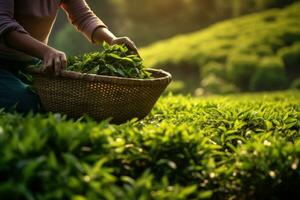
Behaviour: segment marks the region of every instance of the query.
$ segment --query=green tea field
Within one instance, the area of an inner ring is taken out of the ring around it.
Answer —
[[[201,88],[207,93],[235,93],[241,91],[255,91],[278,90],[290,88],[299,88],[300,62],[300,4],[299,2],[282,9],[273,9],[217,23],[204,29],[191,33],[179,35],[175,37],[160,41],[142,49],[141,53],[145,60],[145,65],[153,67],[164,68],[171,72],[177,82],[173,82],[173,91],[182,92],[194,92],[197,88]]]
[[[287,92],[260,93],[224,96],[197,97],[168,95],[160,98],[149,116],[140,121],[133,120],[121,125],[110,124],[106,121],[98,123],[88,118],[76,120],[67,119],[59,114],[33,115],[23,116],[1,112],[0,117],[0,199],[49,200],[55,199],[74,200],[151,200],[216,199],[284,199],[288,194],[300,199],[300,91],[292,90]]]

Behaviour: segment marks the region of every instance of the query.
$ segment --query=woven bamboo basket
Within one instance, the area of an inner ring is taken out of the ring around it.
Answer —
[[[171,81],[171,75],[163,70],[150,69],[147,71],[151,72],[154,78],[148,79],[140,79],[124,78],[108,76],[90,74],[68,71],[62,71],[60,75],[56,76],[43,73],[41,69],[30,67],[27,70],[32,74],[34,81],[34,85],[45,109],[52,112],[65,114],[69,117],[74,118],[79,118],[85,115],[87,115],[98,121],[110,118],[112,123],[122,123],[134,118],[143,119],[151,110],[162,93]]]

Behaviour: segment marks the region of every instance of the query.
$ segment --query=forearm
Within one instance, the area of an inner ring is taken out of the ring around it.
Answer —
[[[40,59],[43,60],[43,70],[47,72],[55,72],[56,75],[59,75],[60,71],[66,67],[67,65],[67,60],[66,55],[62,52],[55,49],[39,41],[32,37],[28,34],[21,33],[16,31],[12,31],[12,32],[7,33],[4,38],[5,42],[11,47],[15,49],[23,52],[27,54]]]
[[[92,39],[93,42],[98,44],[103,42],[104,41],[110,44],[113,43],[111,42],[117,38],[112,32],[110,32],[107,28],[103,27],[99,27],[93,32]]]
[[[43,58],[44,53],[50,49],[52,47],[50,47],[43,43],[30,36],[29,34],[25,34],[17,31],[12,31],[8,33],[7,33],[4,38],[6,43],[7,44],[11,47],[17,50],[25,53],[34,57],[36,57],[40,59],[44,59]]]

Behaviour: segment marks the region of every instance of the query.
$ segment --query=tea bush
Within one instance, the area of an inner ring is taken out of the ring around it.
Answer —
[[[276,57],[283,60],[286,73],[278,75],[278,81],[275,85],[281,84],[282,76],[287,75],[289,78],[289,85],[296,78],[300,76],[299,66],[300,50],[299,52],[300,32],[300,3],[296,3],[283,9],[274,9],[218,23],[204,30],[188,34],[180,35],[167,40],[161,41],[142,49],[141,54],[145,60],[147,66],[166,67],[169,71],[173,72],[174,79],[181,78],[176,72],[177,70],[171,68],[185,68],[184,63],[194,68],[195,74],[199,71],[201,72],[214,71],[216,64],[212,65],[209,63],[219,63],[219,66],[223,66],[224,71],[229,71],[228,76],[222,77],[218,76],[221,70],[216,70],[214,74],[225,81],[229,81],[242,91],[250,91],[251,87],[250,84],[252,76],[260,67],[265,57]],[[257,59],[245,66],[236,65],[232,61],[237,60],[246,59],[256,57]],[[200,74],[197,78],[198,85],[194,85],[194,89],[202,87],[201,82],[207,74]],[[265,88],[273,90],[277,89],[277,86]],[[254,88],[263,88],[263,86],[258,86]],[[207,69],[210,67],[214,68],[211,70]]]
[[[290,92],[264,93],[238,96],[236,95],[199,98],[169,95],[161,98],[148,117],[141,121],[133,120],[118,126],[105,121],[98,123],[88,118],[76,120],[67,119],[63,116],[56,114],[21,116],[17,114],[0,113],[0,199],[47,200],[51,199],[78,200],[92,200],[96,199],[113,200],[119,199],[126,200],[138,199],[142,200],[225,199],[284,199],[288,196],[292,196],[296,199],[300,198],[299,186],[300,180],[300,91],[288,91]]]
[[[300,78],[299,78],[297,79],[296,79],[292,82],[291,87],[293,89],[300,89]]]
[[[288,72],[289,76],[289,78],[293,80],[294,79],[298,77],[299,77],[300,71],[300,67],[299,69],[300,63],[300,42],[299,42],[289,47],[283,48],[279,53],[279,54],[284,62],[286,67],[286,71]]]
[[[209,74],[211,75],[206,76],[201,82],[202,87],[205,89],[205,94],[214,94],[218,93],[227,94],[234,93],[234,92],[238,91],[238,88],[234,86],[234,85],[227,82],[222,79],[221,79],[213,74]]]
[[[288,87],[288,81],[285,72],[284,66],[281,60],[276,57],[265,57],[262,61],[259,68],[258,69],[253,76],[250,83],[250,89],[254,91],[275,90],[280,90],[287,89]]]
[[[226,78],[226,74],[225,67],[221,64],[217,62],[211,62],[209,63],[208,63],[201,68],[201,75],[203,79],[208,76],[210,75],[214,75],[220,78],[224,79]]]
[[[255,72],[258,65],[259,60],[258,60],[257,56],[253,55],[248,56],[244,55],[243,56],[237,55],[238,56],[234,56],[230,59],[229,64],[227,71],[228,77],[233,83],[241,88],[241,89],[246,90],[248,89],[250,81]]]

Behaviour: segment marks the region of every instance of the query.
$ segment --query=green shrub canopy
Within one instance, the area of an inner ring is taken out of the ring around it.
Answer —
[[[300,197],[299,187],[300,177],[299,165],[300,157],[300,93],[295,91],[281,93],[219,97],[211,97],[207,99],[170,95],[161,99],[147,118],[139,122],[132,121],[119,126],[109,124],[105,121],[97,123],[86,118],[77,121],[69,120],[57,114],[20,116],[16,114],[0,113],[0,199],[19,200],[19,199],[36,200],[62,199],[67,200],[91,200],[96,199],[115,200],[119,199],[126,200],[140,199],[151,200],[221,199],[284,199],[288,196]]]
[[[173,38],[153,44],[146,48],[142,49],[141,53],[148,67],[165,67],[169,70],[174,72],[174,78],[177,78],[174,68],[184,68],[187,66],[193,66],[195,73],[202,72],[204,67],[206,72],[210,70],[208,68],[216,66],[216,64],[211,65],[212,62],[224,67],[224,70],[228,72],[220,75],[219,70],[214,73],[218,78],[223,79],[224,85],[229,84],[233,84],[242,90],[247,91],[258,88],[269,90],[278,89],[278,85],[282,83],[283,77],[287,75],[289,83],[300,75],[299,66],[300,50],[299,52],[300,32],[300,3],[296,3],[284,9],[275,9],[230,20],[219,23],[208,28],[194,33],[177,36]],[[256,72],[263,64],[265,57],[277,57],[282,60],[284,64],[285,74],[278,74],[278,83],[274,84],[275,87],[263,87],[258,86],[252,87],[250,84],[257,81],[251,80]],[[201,83],[201,79],[205,79],[205,74],[199,74],[197,83]],[[200,84],[194,87],[205,87]],[[186,82],[183,78],[181,81]]]

